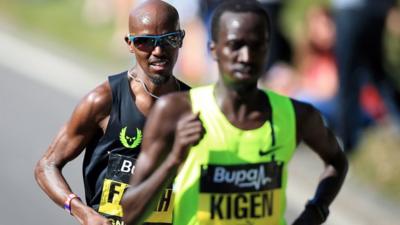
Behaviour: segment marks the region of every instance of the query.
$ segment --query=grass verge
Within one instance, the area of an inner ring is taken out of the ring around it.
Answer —
[[[368,129],[365,133],[358,149],[351,157],[351,164],[357,176],[361,178],[366,184],[371,185],[375,188],[381,191],[391,199],[400,202],[400,165],[399,161],[400,157],[400,150],[399,152],[400,141],[398,131],[390,125],[385,125],[382,127],[376,127]]]

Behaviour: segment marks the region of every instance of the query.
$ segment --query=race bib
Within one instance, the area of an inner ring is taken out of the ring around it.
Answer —
[[[136,160],[129,157],[117,154],[109,154],[109,160],[108,167],[104,181],[99,208],[99,212],[110,220],[113,225],[124,225],[122,218],[123,214],[122,207],[120,204],[122,197],[128,187],[130,177],[134,171]],[[172,218],[173,204],[174,197],[171,186],[165,189],[161,196],[157,205],[150,217],[146,221],[147,224],[156,223],[172,224]]]
[[[202,165],[201,170],[199,206],[197,216],[200,224],[214,225],[251,224],[255,225],[278,224],[281,216],[281,202],[282,170],[283,166],[275,161],[274,162],[254,164],[238,165]]]

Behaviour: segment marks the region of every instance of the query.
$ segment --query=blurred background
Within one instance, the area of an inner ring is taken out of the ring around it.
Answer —
[[[350,170],[342,192],[332,206],[331,215],[327,224],[352,225],[356,224],[387,225],[400,224],[400,35],[400,0],[259,0],[271,14],[273,32],[269,62],[259,85],[313,104],[321,111],[327,124],[340,139],[350,160]],[[135,62],[123,39],[128,31],[127,20],[130,9],[141,0],[11,0],[0,0],[0,153],[1,198],[0,205],[1,224],[72,224],[74,220],[49,200],[35,183],[33,176],[34,166],[82,96],[111,75],[132,67]],[[175,74],[191,86],[197,86],[210,83],[217,79],[217,69],[207,50],[209,20],[212,11],[221,0],[169,0],[179,11],[182,25],[186,35],[176,68]],[[322,165],[312,152],[301,146],[292,162],[288,194],[288,222],[292,221],[301,210],[308,197],[312,195]],[[74,191],[83,197],[83,188],[81,174],[81,156],[65,167],[64,172]]]

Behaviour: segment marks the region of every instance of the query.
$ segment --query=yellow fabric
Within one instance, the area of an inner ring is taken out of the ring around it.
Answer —
[[[289,98],[270,92],[266,92],[271,105],[273,114],[272,118],[273,129],[271,129],[271,121],[267,121],[259,128],[252,130],[241,130],[232,125],[218,107],[213,94],[214,86],[209,86],[192,89],[190,93],[193,112],[200,112],[200,118],[206,130],[205,136],[197,146],[191,148],[187,158],[180,170],[175,181],[174,189],[175,193],[174,224],[185,225],[204,224],[211,225],[216,224],[220,225],[235,224],[256,224],[285,225],[284,213],[286,200],[285,196],[287,177],[287,165],[293,154],[295,147],[295,118],[293,106]],[[275,143],[273,143],[272,133],[275,133]]]

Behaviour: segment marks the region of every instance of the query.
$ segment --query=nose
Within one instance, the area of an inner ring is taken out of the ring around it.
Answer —
[[[239,51],[238,57],[238,61],[244,63],[245,63],[249,62],[250,54],[250,50],[248,46],[243,46]]]
[[[156,45],[152,52],[152,55],[159,56],[163,56],[164,52],[163,48],[159,45]]]

